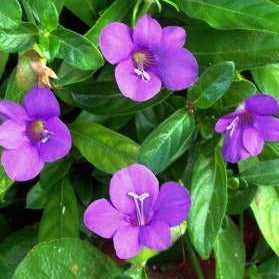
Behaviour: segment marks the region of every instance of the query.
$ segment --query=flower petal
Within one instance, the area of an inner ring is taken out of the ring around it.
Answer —
[[[25,126],[17,123],[11,120],[5,120],[3,124],[1,125],[0,126],[0,146],[4,147],[6,149],[16,149],[22,145],[27,139],[25,136]]]
[[[110,202],[105,199],[100,199],[91,203],[87,208],[84,214],[84,223],[86,227],[98,235],[104,238],[112,238],[117,229],[128,224],[123,220],[123,215],[116,210],[111,204]]]
[[[264,140],[260,133],[254,128],[252,127],[246,127],[248,128],[244,128],[243,133],[242,140],[244,148],[248,151],[247,152],[254,156],[260,154],[262,151],[264,144]]]
[[[125,226],[117,230],[113,237],[114,247],[116,251],[118,258],[123,259],[128,259],[133,257],[137,255],[140,251],[141,247],[139,243],[139,227]]]
[[[279,121],[277,118],[270,116],[259,116],[261,117],[257,117],[257,120],[258,128],[264,140],[272,142],[277,141],[279,140]]]
[[[270,116],[278,113],[279,111],[279,107],[277,102],[276,99],[271,96],[264,94],[261,94],[257,95],[253,95],[246,99],[245,103],[245,107],[248,111],[261,115],[265,116]]]
[[[182,48],[185,43],[186,39],[186,34],[185,30],[181,27],[175,26],[169,26],[164,28],[163,27],[163,32],[161,42],[161,47],[165,49],[166,51],[170,51],[175,49],[179,49]]]
[[[44,143],[40,142],[38,146],[39,154],[41,158],[44,162],[52,162],[58,159],[62,158],[68,154],[71,148],[72,142],[71,136],[69,130],[65,124],[57,117],[53,117],[45,122],[45,128],[50,132],[50,136],[48,140]]]
[[[99,43],[102,52],[107,61],[112,64],[116,64],[125,59],[129,56],[132,51],[134,47],[131,36],[132,32],[129,27],[125,24],[117,22],[115,22],[105,26],[102,31],[100,36]]]
[[[135,67],[132,61],[130,59],[122,62],[118,64],[115,71],[115,75],[118,86],[123,95],[135,101],[141,102],[146,101],[150,99],[159,93],[161,88],[161,82],[159,78],[154,74],[152,72],[148,72],[150,79],[149,81],[145,81],[139,76],[135,72]]]
[[[183,49],[178,50],[178,51],[170,53],[166,52],[162,52],[159,57],[156,67],[154,70],[161,80],[166,88],[177,91],[178,90],[182,90],[187,88],[191,86],[195,82],[198,77],[198,66],[197,62],[195,58],[189,50]]]
[[[29,91],[28,91],[24,97],[24,106],[30,116],[38,118],[47,119],[51,117],[58,116],[60,115],[60,109],[59,104],[55,96],[52,91],[48,88],[44,87],[36,87],[38,86],[34,87]]]
[[[166,222],[170,226],[176,226],[183,222],[187,218],[191,204],[191,197],[189,193],[186,188],[175,182],[166,182],[161,186],[156,203],[154,207],[154,211],[155,213],[153,219],[154,220],[162,221]]]
[[[24,108],[20,105],[14,102],[5,100],[0,102],[0,122],[2,118],[3,119],[9,119],[13,120],[18,123],[24,123],[27,119],[28,121],[28,116]]]
[[[221,133],[225,132],[228,126],[229,126],[236,116],[236,114],[234,113],[230,113],[232,114],[228,114],[223,116],[219,119],[215,125],[215,132],[220,133]]]
[[[151,49],[155,47],[159,46],[162,36],[162,29],[159,23],[154,19],[148,15],[144,15],[138,20],[134,29],[133,35],[133,39],[136,45],[140,47],[148,48]]]
[[[160,221],[152,221],[149,225],[140,227],[140,233],[139,237],[140,239],[140,244],[154,250],[164,250],[171,246],[171,239],[170,228],[167,224],[167,223]]]
[[[231,163],[235,163],[241,160],[245,159],[250,156],[250,155],[243,146],[242,143],[242,135],[243,133],[242,128],[236,127],[233,131],[233,132],[230,130],[225,133],[224,141],[222,150],[223,156],[226,161]]]
[[[135,209],[135,204],[132,197],[128,196],[128,192],[133,192],[139,195],[147,193],[151,196],[147,199],[152,202],[156,200],[158,194],[159,188],[159,183],[156,177],[148,168],[143,165],[137,164],[133,164],[116,172],[113,176],[110,183],[110,197],[113,204],[118,210],[124,213],[130,214],[134,213]]]
[[[23,143],[18,149],[12,150],[4,150],[1,158],[1,162],[3,166],[5,171],[10,178],[16,181],[26,181],[32,179],[38,175],[42,169],[44,165],[43,161],[39,157],[37,149],[27,143]]]

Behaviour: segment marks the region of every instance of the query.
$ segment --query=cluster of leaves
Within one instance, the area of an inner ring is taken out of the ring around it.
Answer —
[[[0,279],[81,278],[152,278],[152,272],[148,275],[141,269],[154,253],[146,250],[132,261],[131,266],[119,265],[101,251],[104,243],[85,229],[82,223],[82,213],[91,200],[107,195],[108,182],[113,172],[134,162],[145,164],[157,174],[162,181],[175,180],[184,184],[191,192],[193,204],[184,236],[183,229],[173,232],[175,240],[180,236],[179,244],[150,260],[154,265],[164,266],[176,259],[178,263],[182,262],[181,249],[192,264],[198,278],[206,278],[199,263],[210,258],[215,261],[215,278],[236,279],[265,279],[278,278],[279,268],[279,167],[279,143],[267,144],[262,154],[234,165],[226,165],[220,151],[221,137],[215,134],[213,128],[218,117],[235,109],[247,96],[260,92],[272,94],[279,102],[279,18],[279,2],[266,0],[178,0],[174,1],[130,0],[1,0],[0,15],[0,50],[1,98],[20,101],[25,91],[37,82],[31,67],[29,51],[34,50],[47,60],[50,67],[55,70],[59,78],[52,86],[63,107],[63,118],[69,125],[75,146],[67,158],[47,166],[38,179],[28,183],[12,183],[0,167]],[[200,79],[186,92],[171,92],[164,90],[152,100],[144,103],[136,103],[122,96],[114,80],[113,68],[105,63],[98,48],[98,37],[103,27],[110,22],[119,21],[130,23],[143,12],[148,12],[160,20],[162,24],[184,26],[187,32],[187,46],[197,58],[200,66]]]

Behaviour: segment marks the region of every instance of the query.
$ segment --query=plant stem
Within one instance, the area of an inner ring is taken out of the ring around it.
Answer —
[[[187,234],[185,234],[185,236],[187,247],[188,254],[190,258],[195,271],[198,278],[199,279],[205,279],[205,278],[202,271],[201,267],[198,260],[196,256],[196,254],[194,250]]]

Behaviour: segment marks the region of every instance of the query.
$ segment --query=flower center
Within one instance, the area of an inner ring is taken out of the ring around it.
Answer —
[[[153,60],[151,55],[148,51],[144,50],[140,50],[135,52],[134,52],[132,56],[133,58],[134,64],[135,62],[136,67],[134,70],[135,74],[139,76],[142,80],[147,82],[150,81],[151,77],[150,76],[145,70],[147,68],[153,65]]]
[[[45,123],[41,120],[36,120],[31,122],[30,122],[27,128],[27,134],[29,137],[31,141],[36,142],[46,143],[50,137],[51,136],[51,132],[48,131],[45,127]]]
[[[144,200],[151,196],[150,195],[149,193],[144,193],[140,195],[139,195],[133,192],[129,192],[128,195],[128,196],[132,197],[135,204],[138,226],[142,226],[145,225],[144,208]]]

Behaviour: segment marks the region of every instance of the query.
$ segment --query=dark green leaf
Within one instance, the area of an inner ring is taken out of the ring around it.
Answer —
[[[221,229],[218,235],[215,245],[216,269],[216,279],[229,279],[244,278],[245,264],[245,246],[243,242],[238,228],[228,216],[224,221],[225,228]]]
[[[207,154],[200,154],[194,165],[191,185],[192,205],[188,221],[188,229],[190,238],[195,248],[202,258],[206,259],[209,257],[222,223],[225,214],[227,201],[226,176],[224,161],[218,149],[211,155]]]
[[[245,30],[227,30],[221,31],[202,26],[192,26],[187,28],[186,27],[187,35],[187,47],[191,50],[197,58],[200,65],[207,67],[218,62],[225,61],[234,61],[236,68],[242,70],[262,66],[273,63],[279,63],[279,48],[278,43],[279,39],[279,35],[263,31]]]
[[[31,209],[42,209],[46,206],[47,202],[47,193],[48,191],[44,188],[42,187],[40,183],[38,183],[34,185],[28,193],[26,199],[26,208]]]
[[[278,224],[279,216],[279,194],[278,187],[269,187],[259,186],[255,197],[251,205],[252,210],[254,214],[259,227],[265,239],[275,253],[279,256],[279,233],[278,235],[279,227],[279,222]]]
[[[26,50],[32,47],[36,40],[38,35],[38,30],[36,26],[30,23],[21,23],[21,25],[20,25],[14,29],[10,30],[0,30],[0,49],[6,52],[17,52]]]
[[[103,59],[101,54],[95,45],[94,45],[87,39],[83,36],[77,33],[65,28],[61,27],[53,33],[59,38],[61,45],[58,54],[60,58],[64,59],[69,64],[79,69],[86,70],[90,70],[95,71],[103,65]]]
[[[22,15],[22,12],[21,7],[18,1],[16,0],[1,0],[0,17],[0,28],[7,29],[11,29],[16,27],[20,24]]]
[[[185,152],[190,143],[193,138],[194,130],[195,126],[193,116],[188,113],[183,109],[180,109],[173,114],[158,126],[144,141],[140,149],[139,161],[147,166],[154,172],[159,173],[165,169],[175,160],[181,155]]]
[[[8,61],[9,55],[9,54],[4,52],[0,52],[0,78],[1,78],[3,73],[4,73],[7,61]]]
[[[234,72],[235,70],[233,62],[228,61],[226,62],[222,62],[214,65],[210,67],[204,72],[202,74],[199,78],[197,82],[190,88],[189,93],[189,99],[194,102],[194,106],[200,109],[205,109],[213,105],[217,101],[221,98],[228,89],[233,81],[234,77]]]
[[[112,3],[112,4],[101,16],[92,27],[86,34],[85,36],[92,42],[97,45],[98,45],[99,36],[104,26],[112,22],[119,21],[121,21],[131,12],[130,9],[134,3],[132,2],[134,1],[121,0],[117,0]]]
[[[6,192],[11,186],[13,183],[13,181],[6,175],[2,166],[0,166],[0,204],[4,201],[4,197]]]
[[[74,144],[85,158],[97,168],[103,171],[108,173],[112,173],[119,169],[127,166],[137,161],[138,151],[138,146],[135,142],[128,138],[122,135],[95,123],[81,122],[79,121],[71,125],[71,130]]]
[[[9,268],[1,254],[0,255],[0,269],[1,279],[10,279],[12,276],[12,270]]]
[[[247,1],[239,0],[230,1],[224,0],[189,0],[185,1],[178,1],[180,5],[181,10],[191,17],[203,20],[216,29],[237,29],[258,30],[262,30],[277,33],[279,32],[279,6],[269,1],[257,0],[245,0]]]
[[[278,279],[279,277],[279,261],[278,257],[274,256],[275,257],[270,258],[262,263],[259,267],[258,270],[259,276],[261,276],[261,279]]]
[[[120,92],[117,85],[113,82],[88,82],[86,83],[82,83],[66,88],[72,96],[75,101],[77,105],[88,111],[98,115],[106,115],[106,116],[131,114],[144,108],[149,107],[156,105],[161,102],[169,96],[171,92],[164,90],[151,100],[146,102],[136,102],[129,99],[123,96]]]
[[[39,233],[39,242],[48,241],[56,238],[67,237],[79,237],[80,218],[79,217],[76,198],[73,188],[70,182],[69,178],[66,177],[59,183],[55,185],[48,191],[47,202],[45,210],[40,224]]]
[[[39,244],[34,248],[20,264],[16,270],[13,279],[32,279],[45,278],[60,279],[64,278],[71,279],[111,279],[115,276],[119,275],[120,271],[114,262],[108,257],[104,255],[98,250],[84,241],[71,238],[64,238],[61,239]]]
[[[32,8],[33,14],[34,12],[35,17],[40,24],[46,33],[47,32],[51,32],[57,28],[58,26],[58,20],[59,15],[55,5],[52,0],[31,0],[30,3]]]
[[[277,186],[279,183],[279,170],[278,166],[279,162],[279,159],[277,159],[273,160],[263,161],[246,169],[240,173],[240,177],[245,179],[246,180],[250,183],[258,185]]]

